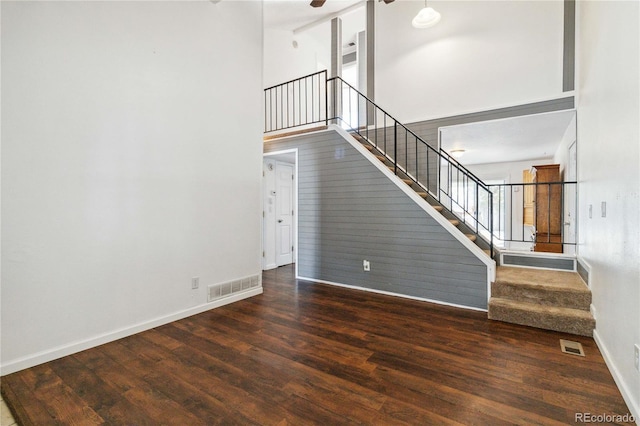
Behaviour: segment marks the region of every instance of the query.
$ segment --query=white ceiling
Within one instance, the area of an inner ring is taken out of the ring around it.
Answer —
[[[465,149],[465,155],[458,160],[463,164],[486,164],[498,162],[521,161],[553,157],[575,112],[571,110],[530,116],[441,128],[441,146],[444,150]],[[310,7],[310,0],[264,0],[264,25],[266,29],[293,31],[311,23],[322,21],[343,10],[359,3],[364,6],[341,16],[343,23],[343,46],[355,40],[355,34],[365,29],[365,13],[364,2],[360,0],[329,0],[320,8]],[[393,3],[386,6],[393,7]]]
[[[288,31],[293,31],[312,23],[325,21],[325,25],[329,25],[328,19],[333,15],[360,3],[361,7],[339,15],[342,20],[343,46],[355,41],[357,32],[365,30],[365,2],[361,0],[328,0],[321,8],[314,8],[310,6],[310,0],[264,0],[264,25],[266,29],[274,29]]]
[[[342,10],[357,3],[361,3],[361,0],[327,0],[325,4],[319,8],[314,8],[310,6],[310,0],[264,0],[264,27],[270,29],[293,30],[315,21],[319,20]]]
[[[464,165],[483,164],[502,162],[523,161],[553,157],[576,111],[561,111],[513,118],[468,124],[441,128],[441,148],[448,152],[454,150],[462,149],[466,152],[458,161]]]

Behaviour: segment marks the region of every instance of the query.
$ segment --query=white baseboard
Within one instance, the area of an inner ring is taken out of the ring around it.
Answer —
[[[637,400],[634,400],[634,395],[630,390],[616,366],[606,346],[598,334],[597,330],[594,330],[593,337],[604,359],[606,364],[609,369],[616,384],[622,395],[624,400],[636,421],[636,425],[640,425],[640,405]],[[635,395],[635,398],[639,398],[640,395]],[[627,413],[615,413],[623,415]]]
[[[485,309],[452,303],[436,300],[397,293],[357,286],[344,284],[328,281],[313,279],[311,278],[298,276],[296,272],[296,279],[304,280],[310,282],[331,285],[346,288],[391,296],[414,300],[432,303],[452,307],[483,312],[487,312],[487,309]]]
[[[203,304],[183,310],[164,316],[123,328],[84,340],[72,343],[34,354],[4,363],[0,367],[0,376],[6,375],[69,355],[107,343],[194,315],[263,293],[263,288],[259,287],[248,291],[237,293],[223,299],[219,299],[212,302]]]

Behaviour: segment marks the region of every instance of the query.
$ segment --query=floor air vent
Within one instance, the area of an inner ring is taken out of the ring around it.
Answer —
[[[208,302],[212,301],[256,288],[260,287],[261,283],[261,275],[257,275],[218,284],[213,284],[208,286]]]
[[[578,342],[571,341],[560,339],[560,343],[561,349],[563,353],[571,354],[585,357],[584,351],[582,345]]]

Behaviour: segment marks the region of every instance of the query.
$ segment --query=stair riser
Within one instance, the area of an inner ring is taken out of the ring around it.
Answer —
[[[492,297],[496,297],[518,301],[533,303],[546,306],[564,307],[589,311],[591,303],[591,292],[581,292],[559,291],[552,288],[530,288],[519,285],[501,282],[494,282],[492,285]]]
[[[593,329],[595,328],[595,319],[577,318],[571,316],[547,314],[532,312],[500,306],[497,307],[489,305],[489,319],[555,331],[584,336],[592,336]]]

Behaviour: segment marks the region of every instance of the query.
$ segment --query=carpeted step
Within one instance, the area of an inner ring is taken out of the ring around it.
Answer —
[[[477,238],[477,236],[473,234],[465,234],[465,235],[470,241],[474,242]]]
[[[592,297],[591,293],[578,274],[574,272],[547,270],[501,266],[497,268],[495,281],[492,285],[492,297],[502,298],[548,306],[553,306],[585,310],[589,311]]]
[[[541,305],[534,303],[518,301],[501,298],[492,297],[489,303],[489,319],[550,330],[585,336],[592,336],[595,325],[595,320],[588,311],[576,309]]]

